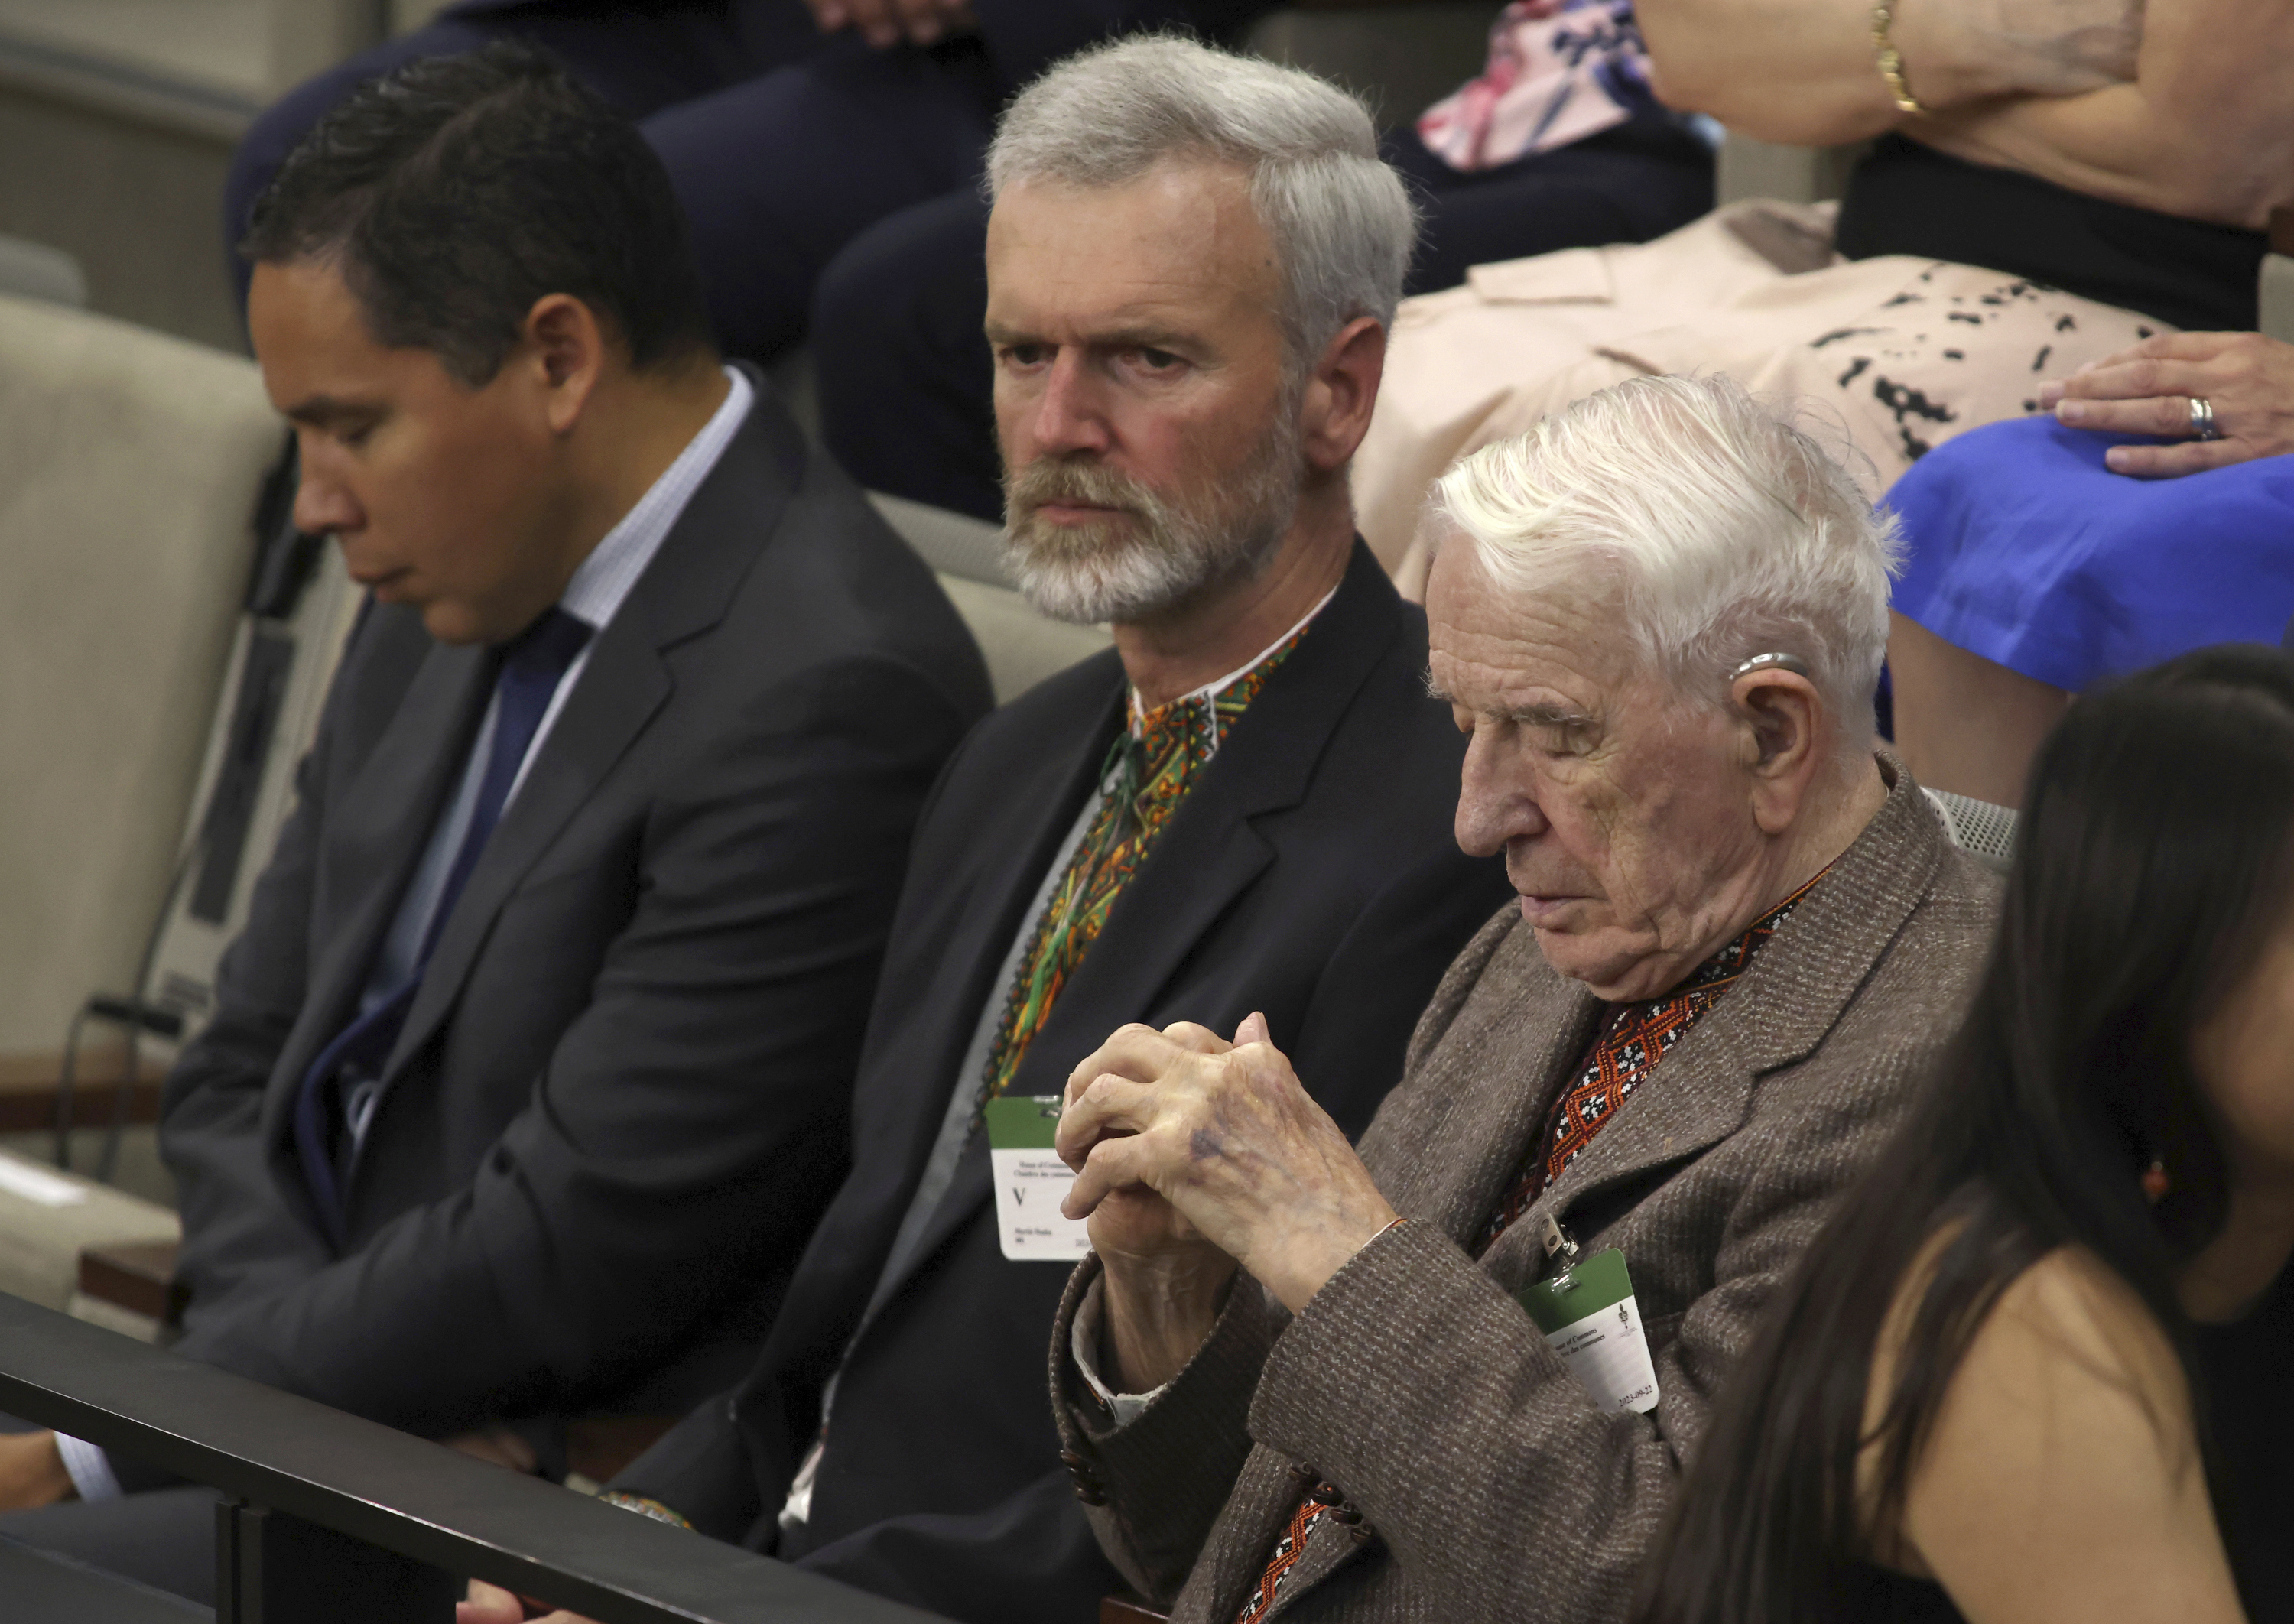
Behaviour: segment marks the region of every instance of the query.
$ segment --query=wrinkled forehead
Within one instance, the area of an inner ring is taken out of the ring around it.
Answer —
[[[1472,542],[1461,540],[1444,545],[1436,556],[1425,597],[1429,626],[1429,677],[1443,698],[1477,714],[1527,719],[1604,719],[1669,699],[1625,625],[1620,594],[1598,569],[1561,574],[1547,588],[1530,591],[1497,581],[1481,565]]]
[[[1110,185],[1084,185],[1052,177],[1025,179],[1005,187],[990,213],[987,255],[991,324],[1037,326],[1053,320],[1090,326],[1118,326],[1146,321],[1273,319],[1281,284],[1273,240],[1250,199],[1248,173],[1240,166],[1200,159],[1167,159],[1134,179]]]

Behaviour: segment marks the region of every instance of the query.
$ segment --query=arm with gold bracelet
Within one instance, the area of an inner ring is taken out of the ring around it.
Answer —
[[[2019,169],[2082,193],[2176,215],[2262,231],[2274,209],[2294,206],[2294,6],[2282,0],[2149,0],[2135,72],[2129,82],[2062,100],[2023,100],[1954,108],[1923,122],[1920,139],[1970,161]],[[1924,102],[1930,98],[1919,61],[1907,47],[1913,81]],[[1899,0],[1899,31],[1906,14],[1900,7],[1933,0]]]
[[[2004,98],[2074,95],[2131,78],[2144,25],[2142,0],[1637,0],[1636,13],[1652,56],[1656,92],[1670,106],[1710,114],[1737,133],[1775,142],[1826,146],[1865,139],[1933,112]]]

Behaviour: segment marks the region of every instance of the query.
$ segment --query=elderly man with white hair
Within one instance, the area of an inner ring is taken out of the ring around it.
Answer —
[[[1502,854],[1517,895],[1453,964],[1417,1028],[1403,1078],[1355,1150],[1312,1100],[1313,1071],[1253,1017],[1227,1037],[1201,1025],[1123,1027],[1072,1073],[1058,1139],[1094,1250],[1070,1281],[1053,1338],[1054,1411],[1089,1487],[1101,1545],[1136,1587],[1184,1624],[1254,1624],[1261,1619],[1582,1623],[1626,1614],[1635,1572],[1714,1398],[1779,1278],[1887,1134],[1970,986],[1993,922],[1996,879],[1953,846],[1908,774],[1873,746],[1871,703],[1885,637],[1891,531],[1819,448],[1727,381],[1657,378],[1620,385],[1467,460],[1440,482],[1429,597],[1432,680],[1468,740],[1455,829],[1467,851]]]
[[[1050,1143],[1061,1092],[1074,1063],[1124,1021],[1239,1023],[1255,1011],[1310,1071],[1318,1110],[1358,1133],[1399,1074],[1411,1027],[1451,959],[1506,892],[1501,865],[1456,849],[1447,793],[1465,746],[1423,687],[1428,629],[1354,533],[1346,467],[1368,424],[1413,222],[1360,102],[1312,76],[1170,38],[1121,42],[1065,62],[1013,102],[991,151],[988,332],[1007,489],[1007,554],[1027,596],[1046,613],[1112,624],[1116,646],[1005,706],[958,748],[919,824],[899,906],[855,1084],[850,1171],[795,1271],[755,1368],[723,1398],[690,1416],[610,1485],[622,1504],[975,1624],[1076,1624],[1120,1582],[1094,1543],[1041,1397],[1042,1339],[1086,1237],[1056,1212],[1070,1180]],[[516,1620],[511,1598],[481,1592],[470,1618]]]

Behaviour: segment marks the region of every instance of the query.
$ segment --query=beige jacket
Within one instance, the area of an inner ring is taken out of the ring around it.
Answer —
[[[1465,285],[1404,301],[1395,318],[1372,425],[1351,467],[1359,530],[1409,597],[1421,597],[1426,560],[1419,521],[1432,481],[1466,453],[1521,432],[1572,402],[1631,377],[1726,373],[1756,392],[1794,402],[1820,437],[1869,460],[1875,499],[1927,449],[1966,430],[2034,410],[2037,386],[2167,329],[2156,321],[1990,270],[1895,255],[1848,262],[1831,252],[1832,207],[1758,200],[1729,206],[1648,243],[1578,248],[1472,268]]]
[[[1771,1291],[1891,1130],[1961,1011],[1993,930],[1998,878],[1950,845],[1908,773],[1883,757],[1892,787],[1880,811],[1721,1003],[1694,1027],[1587,1149],[1478,1262],[1465,1250],[1520,1165],[1605,1006],[1551,970],[1510,906],[1483,930],[1448,972],[1414,1035],[1404,1076],[1362,1141],[1363,1159],[1407,1222],[1366,1246],[1292,1319],[1245,1277],[1208,1342],[1146,1412],[1116,1428],[1067,1357],[1074,1314],[1099,1265],[1087,1258],[1069,1285],[1053,1340],[1053,1406],[1100,1544],[1130,1580],[1183,1624],[1230,1624],[1258,1578],[1280,1528],[1316,1475],[1342,1488],[1360,1522],[1324,1522],[1285,1585],[1278,1616],[1302,1620],[1582,1624],[1621,1617],[1682,1464]],[[1604,1414],[1563,1368],[1511,1294],[1544,1273],[1539,1234],[1551,1214],[1586,1249],[1622,1248],[1648,1335],[1662,1395],[1650,1415]]]

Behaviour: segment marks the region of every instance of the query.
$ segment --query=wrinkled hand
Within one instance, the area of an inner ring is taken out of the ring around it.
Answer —
[[[1241,1264],[1295,1312],[1338,1269],[1395,1216],[1343,1134],[1306,1092],[1285,1059],[1268,1041],[1264,1019],[1255,1014],[1244,1022],[1231,1047],[1200,1027],[1181,1025],[1163,1033],[1137,1025],[1123,1027],[1071,1074],[1058,1135],[1059,1154],[1078,1173],[1062,1209],[1070,1217],[1092,1216],[1094,1248],[1103,1235],[1119,1253],[1200,1252],[1205,1243]],[[1119,1196],[1127,1198],[1103,1223],[1098,1211]],[[1128,1199],[1143,1190],[1166,1205]]]
[[[873,47],[883,50],[905,42],[922,47],[977,28],[978,23],[969,0],[806,0],[821,31],[828,34],[850,26]]]
[[[522,1436],[504,1426],[495,1425],[442,1440],[449,1448],[476,1459],[524,1474],[533,1474],[539,1464],[531,1445]]]
[[[0,1434],[0,1512],[30,1509],[54,1504],[74,1497],[77,1490],[62,1462],[53,1431],[17,1434]]]
[[[468,1585],[467,1598],[457,1604],[455,1624],[518,1624],[527,1617],[525,1604],[515,1593],[473,1579]],[[537,1620],[537,1624],[593,1624],[589,1620],[561,1610]]]
[[[2172,436],[2177,444],[2112,446],[2106,454],[2106,465],[2116,473],[2148,477],[2171,477],[2294,451],[2294,345],[2247,332],[2164,334],[2083,368],[2066,380],[2043,385],[2038,399],[2067,426],[2090,430]],[[2189,401],[2194,397],[2209,401],[2219,440],[2190,439]]]

